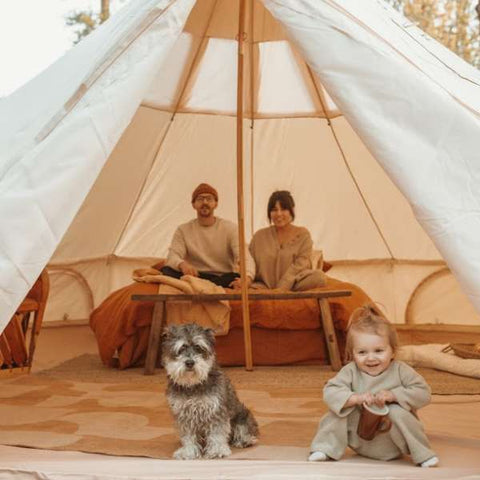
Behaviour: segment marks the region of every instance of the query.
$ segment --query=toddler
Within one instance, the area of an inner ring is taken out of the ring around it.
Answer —
[[[392,460],[404,454],[410,454],[414,463],[422,467],[432,467],[438,465],[438,459],[431,449],[421,423],[416,415],[416,410],[428,404],[431,396],[429,387],[423,378],[405,363],[393,359],[398,343],[395,329],[374,306],[369,305],[356,310],[351,316],[346,342],[346,353],[349,363],[340,370],[337,375],[326,383],[323,392],[323,398],[330,410],[320,421],[318,430],[311,444],[310,461],[340,460],[347,446],[362,456],[380,460]],[[389,431],[377,434],[372,440],[364,440],[357,433],[362,404],[384,407],[387,403],[389,410],[388,416],[391,422],[391,427]]]

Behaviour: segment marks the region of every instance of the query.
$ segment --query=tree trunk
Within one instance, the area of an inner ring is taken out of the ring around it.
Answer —
[[[102,23],[108,19],[110,15],[110,0],[101,0],[101,8],[100,19],[101,23]]]

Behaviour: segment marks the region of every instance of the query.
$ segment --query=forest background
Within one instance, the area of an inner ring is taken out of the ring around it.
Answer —
[[[383,0],[390,4],[426,33],[456,53],[465,60],[480,69],[480,0]],[[99,25],[109,18],[111,4],[110,0],[99,0],[98,11],[74,11],[66,19],[67,24],[74,29],[76,35],[75,44]],[[118,0],[123,4],[130,0]]]

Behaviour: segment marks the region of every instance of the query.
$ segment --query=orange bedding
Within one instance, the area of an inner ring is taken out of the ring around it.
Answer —
[[[297,299],[284,301],[272,300],[250,302],[250,313],[252,329],[254,364],[282,364],[324,360],[325,356],[322,339],[318,305],[314,299]],[[91,314],[90,325],[96,336],[100,355],[104,364],[121,368],[140,365],[144,363],[154,302],[139,302],[130,300],[133,294],[155,294],[158,290],[158,284],[135,283],[111,293]],[[340,332],[345,331],[351,312],[356,308],[372,300],[357,286],[328,277],[326,287],[318,289],[352,289],[352,297],[333,298],[329,301],[335,328]],[[224,365],[233,365],[241,363],[243,344],[243,333],[239,335],[243,324],[241,302],[231,301],[230,333],[217,339],[219,362]],[[254,333],[264,330],[278,331],[274,335],[278,348],[274,349],[264,332]],[[318,352],[320,347],[321,352],[312,356],[309,352]],[[287,341],[289,333],[292,342]],[[268,341],[268,347],[261,348]]]
[[[322,329],[310,330],[282,330],[251,327],[252,358],[254,366],[294,365],[311,364],[329,364],[328,353]],[[229,335],[217,337],[216,348],[218,363],[223,366],[245,366],[244,334],[241,328],[230,329]],[[345,343],[345,332],[336,330],[340,350],[343,351]]]

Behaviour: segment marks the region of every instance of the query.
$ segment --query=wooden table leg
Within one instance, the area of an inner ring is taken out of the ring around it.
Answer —
[[[327,344],[330,361],[333,370],[338,372],[341,368],[342,364],[337,341],[332,319],[331,314],[330,307],[329,303],[327,299],[319,299],[319,304],[320,310],[323,329]]]
[[[145,364],[144,375],[153,375],[155,370],[159,350],[161,334],[163,326],[163,321],[165,313],[165,302],[159,301],[160,302],[155,302],[153,312],[150,333],[148,346]]]

